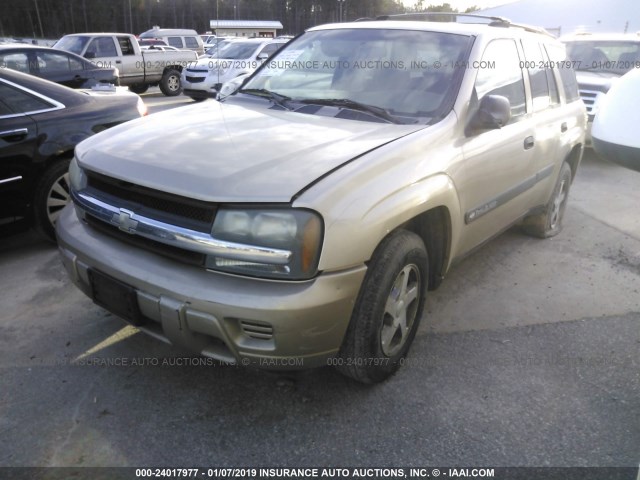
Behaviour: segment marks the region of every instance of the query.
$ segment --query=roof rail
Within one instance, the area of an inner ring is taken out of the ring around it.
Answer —
[[[448,17],[450,22],[457,22],[459,16],[467,18],[484,20],[484,22],[474,22],[477,23],[483,23],[489,26],[506,28],[513,27],[522,29],[529,32],[543,34],[553,37],[548,31],[543,28],[524,24],[513,23],[507,18],[496,16],[489,16],[474,14],[451,12],[419,12],[415,13],[395,14],[379,16],[375,19],[380,21],[387,20],[414,20],[429,21],[429,17],[434,18],[438,18],[438,21],[443,21],[443,17]],[[359,19],[356,21],[363,21],[368,19]]]

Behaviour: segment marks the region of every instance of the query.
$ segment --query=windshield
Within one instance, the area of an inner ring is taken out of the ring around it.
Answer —
[[[54,48],[56,48],[71,52],[80,55],[88,41],[89,41],[89,37],[81,36],[68,36],[64,37],[54,44]]]
[[[220,40],[214,43],[210,43],[206,45],[205,54],[212,56],[216,56],[218,52],[219,51],[220,51],[231,43],[233,42],[225,40],[224,40]]]
[[[640,68],[640,42],[622,41],[597,41],[583,41],[567,42],[567,52],[570,59],[575,62],[575,69],[584,71],[605,72],[622,75],[635,68]]]
[[[452,108],[460,82],[463,69],[457,67],[465,63],[472,40],[468,36],[433,32],[384,29],[337,29],[309,32],[290,43],[266,63],[241,91],[263,91],[273,92],[292,101],[323,105],[334,105],[348,108],[356,104],[373,108],[397,117],[407,117],[398,123],[413,123],[444,115]]]
[[[218,52],[217,58],[224,59],[249,59],[252,55],[261,44],[254,42],[249,42],[235,41],[221,47]]]

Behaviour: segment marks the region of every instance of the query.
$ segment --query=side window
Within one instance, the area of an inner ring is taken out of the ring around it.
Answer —
[[[185,44],[187,48],[198,48],[199,46],[197,41],[195,37],[185,37],[184,40],[185,40]]]
[[[168,36],[167,41],[169,45],[178,48],[183,48],[183,45],[181,37],[169,37]]]
[[[10,115],[14,113],[8,108],[8,106],[1,101],[0,102],[0,118],[4,116]],[[0,92],[2,87],[0,85]]]
[[[29,64],[27,55],[23,53],[9,53],[5,54],[0,54],[0,68],[8,68],[26,73],[29,73]]]
[[[554,63],[559,71],[562,85],[567,104],[580,99],[575,72],[567,55],[564,46],[556,45],[546,45],[546,49],[551,62]]]
[[[74,71],[83,70],[84,70],[84,65],[82,62],[75,58],[69,57],[69,61],[70,69]]]
[[[482,62],[486,67],[479,69],[476,79],[475,88],[478,102],[486,95],[498,95],[506,97],[510,101],[512,121],[526,112],[526,105],[524,83],[518,52],[515,42],[509,39],[499,39],[491,42],[487,47],[483,55]]]
[[[537,42],[531,41],[524,41],[523,44],[529,78],[531,87],[533,106],[533,111],[539,111],[551,106],[559,104],[559,97],[557,85],[553,71],[554,63],[550,61],[543,46]]]
[[[38,52],[38,61],[40,72],[54,72],[69,71],[70,67],[68,57],[64,55],[55,53],[45,52]]]
[[[15,113],[29,113],[52,108],[55,106],[42,99],[33,96],[21,90],[2,83],[0,83],[0,98],[2,98],[8,108]]]
[[[525,63],[527,68],[530,84],[533,107],[533,111],[536,112],[546,109],[550,106],[549,89],[546,72],[544,67],[546,63],[544,59],[538,43],[531,41],[523,41],[523,45],[526,61]]]
[[[87,53],[94,53],[94,58],[113,57],[117,56],[117,52],[114,40],[110,37],[97,37],[91,41],[87,49]]]
[[[135,54],[133,46],[129,37],[117,37],[120,48],[121,51],[123,56],[129,55],[133,55]]]

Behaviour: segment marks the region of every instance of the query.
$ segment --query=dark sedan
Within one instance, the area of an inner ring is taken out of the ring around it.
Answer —
[[[105,68],[99,67],[80,56],[66,51],[39,46],[14,44],[12,45],[0,45],[0,68],[8,68],[30,74],[73,88],[90,88],[96,84],[105,83],[118,84],[119,74],[117,68]]]
[[[77,91],[45,80],[8,69],[0,69],[0,223],[22,219],[35,222],[38,229],[50,238],[54,238],[54,224],[60,211],[69,202],[68,185],[68,166],[76,144],[94,134],[121,123],[146,115],[146,108],[139,96],[127,91],[103,92]]]

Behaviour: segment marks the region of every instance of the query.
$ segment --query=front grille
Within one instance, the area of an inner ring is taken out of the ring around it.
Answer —
[[[204,81],[206,79],[203,77],[196,77],[186,76],[186,80],[190,82],[191,83],[200,83]]]
[[[202,232],[210,232],[217,209],[216,204],[188,198],[140,186],[92,172],[87,172],[88,180],[88,189],[92,194],[110,204],[118,207],[128,209],[138,214],[174,225]]]
[[[198,266],[203,266],[205,262],[205,255],[164,244],[141,236],[125,233],[114,226],[106,223],[88,214],[84,217],[89,225],[102,233],[139,248],[177,260],[183,263]]]
[[[240,324],[244,333],[248,336],[255,339],[264,340],[269,340],[273,338],[273,327],[268,324],[245,320],[241,320]]]

